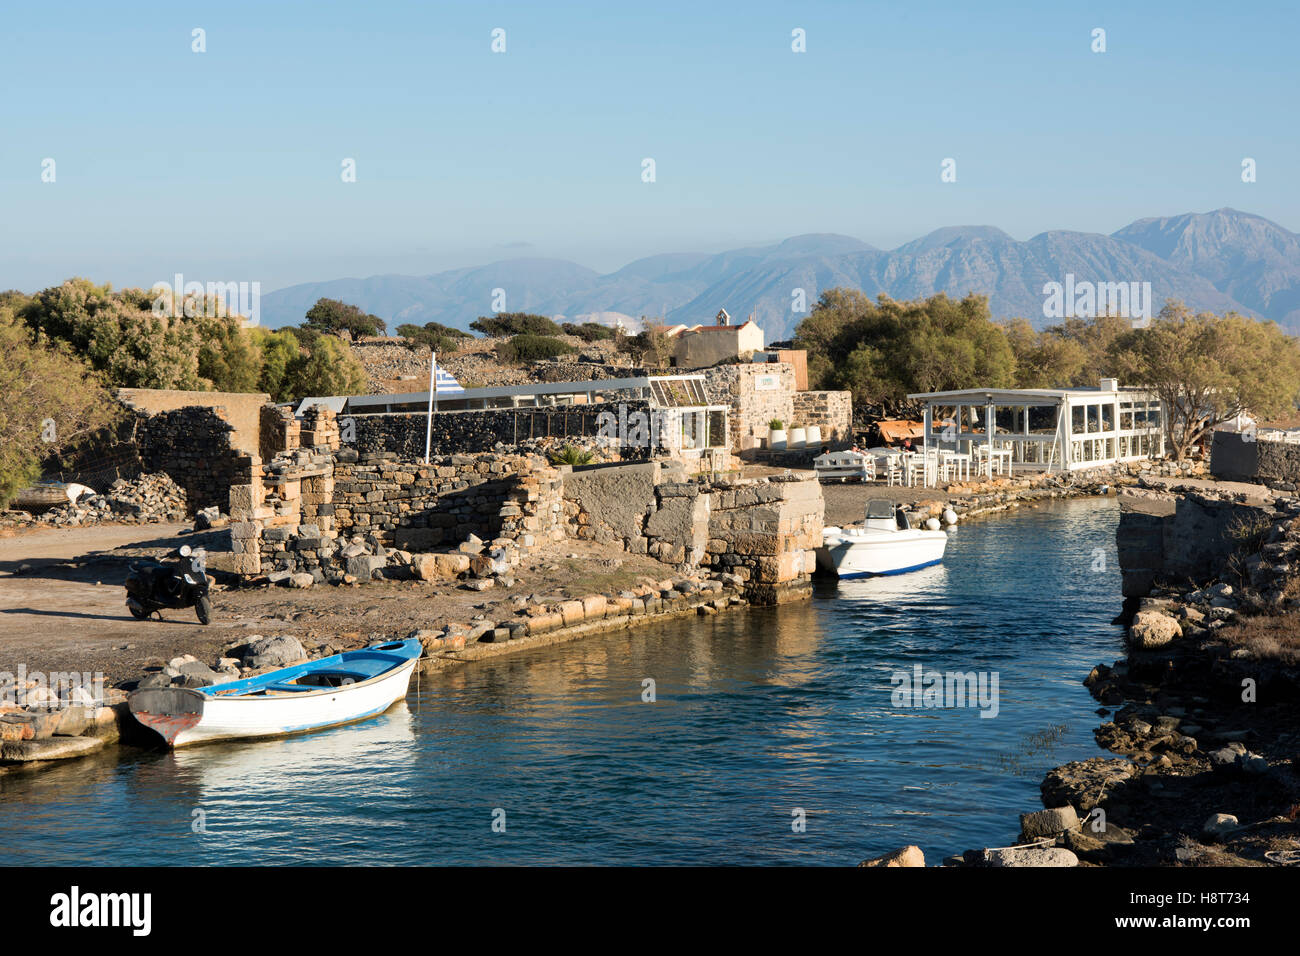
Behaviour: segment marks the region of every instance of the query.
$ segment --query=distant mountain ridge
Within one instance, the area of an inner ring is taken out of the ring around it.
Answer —
[[[888,252],[843,234],[808,234],[770,245],[731,250],[717,254],[671,253],[642,258],[606,275],[569,261],[538,258],[514,259],[424,276],[386,275],[300,284],[263,295],[262,324],[273,327],[299,323],[310,306],[320,297],[338,298],[385,318],[391,324],[437,322],[464,329],[478,316],[490,313],[495,289],[504,290],[506,309],[567,317],[572,322],[597,313],[605,323],[618,317],[663,316],[671,323],[706,323],[724,306],[738,318],[754,313],[770,341],[788,338],[806,313],[793,312],[800,295],[810,310],[821,291],[837,286],[852,286],[875,298],[881,292],[903,300],[944,292],[956,298],[974,292],[988,295],[994,317],[1023,317],[1039,328],[1057,321],[1043,315],[1045,282],[1064,282],[1068,274],[1087,282],[1150,282],[1154,312],[1169,298],[1181,299],[1194,309],[1237,312],[1277,320],[1288,332],[1300,333],[1300,237],[1263,217],[1226,208],[1207,213],[1140,219],[1110,235],[1052,230],[1020,242],[994,226],[946,226]]]

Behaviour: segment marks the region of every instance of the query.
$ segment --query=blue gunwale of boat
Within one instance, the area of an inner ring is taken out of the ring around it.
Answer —
[[[419,657],[423,647],[417,639],[407,639],[345,652],[244,679],[195,689],[200,694],[210,697],[234,698],[278,685],[274,689],[306,692],[328,690],[328,687],[308,686],[286,686],[291,682],[313,673],[344,672],[360,681],[379,677]]]
[[[941,563],[942,558],[931,561],[925,562],[916,565],[894,570],[878,572],[856,572],[838,575],[839,578],[843,580],[882,576],[891,576],[915,571]]]

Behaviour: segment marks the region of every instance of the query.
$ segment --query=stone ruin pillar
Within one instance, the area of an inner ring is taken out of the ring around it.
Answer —
[[[332,410],[319,406],[313,406],[304,411],[301,424],[300,437],[301,447],[311,449],[316,448],[336,450],[340,447],[340,435],[336,415]]]
[[[229,493],[230,530],[234,555],[234,572],[246,576],[261,574],[261,535],[266,520],[272,515],[272,509],[265,507],[265,490],[262,480],[262,461],[259,456],[242,456],[237,463],[237,481],[242,479],[241,483],[232,484]]]

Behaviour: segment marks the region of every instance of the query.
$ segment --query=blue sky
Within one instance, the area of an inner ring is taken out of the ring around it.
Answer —
[[[1234,206],[1300,230],[1300,160],[1294,46],[1300,14],[1284,3],[998,3],[606,3],[66,2],[6,3],[0,42],[0,287],[33,290],[74,275],[144,287],[182,271],[188,279],[262,281],[264,291],[301,281],[394,272],[419,274],[517,256],[561,256],[605,272],[657,252],[713,251],[811,232],[844,232],[887,249],[944,225],[993,224],[1022,239],[1055,227],[1109,233],[1136,218]],[[1242,184],[1239,164],[1247,155],[1258,162],[1258,182]],[[957,160],[957,183],[940,183],[940,162]],[[1106,53],[1089,49],[1094,27],[1106,29]],[[191,53],[192,29],[205,29],[207,52]],[[506,30],[506,53],[491,52],[491,30]],[[341,161],[356,160],[357,182],[340,181]],[[807,53],[790,50],[794,28],[806,30]],[[645,157],[656,162],[656,183],[640,181]],[[56,160],[56,182],[40,181],[46,157]]]

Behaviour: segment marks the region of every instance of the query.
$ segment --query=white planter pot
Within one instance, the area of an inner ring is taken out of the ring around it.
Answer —
[[[768,437],[768,447],[772,450],[784,450],[787,445],[787,432],[783,429],[781,430],[770,430]]]
[[[806,444],[812,446],[820,445],[822,441],[822,436],[820,426],[808,426],[806,429]]]
[[[806,446],[807,440],[806,430],[802,427],[795,427],[790,430],[788,446],[791,448],[802,448]]]

